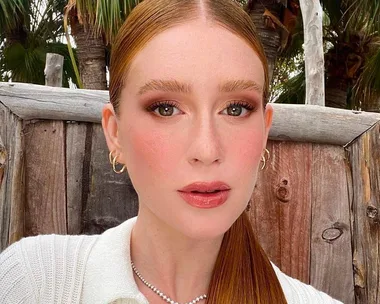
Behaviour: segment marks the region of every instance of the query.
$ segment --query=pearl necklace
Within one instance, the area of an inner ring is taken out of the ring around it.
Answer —
[[[181,304],[177,302],[176,302],[169,297],[167,296],[158,289],[151,284],[146,281],[141,275],[138,271],[132,261],[131,263],[132,269],[143,283],[152,290],[164,300],[168,303],[173,304]],[[194,304],[202,300],[207,298],[207,295],[205,294],[204,295],[197,297],[192,301],[184,304]]]

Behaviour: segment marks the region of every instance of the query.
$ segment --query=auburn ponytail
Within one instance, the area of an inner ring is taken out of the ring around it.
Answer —
[[[269,260],[259,243],[253,231],[252,226],[246,212],[244,212],[235,222],[229,230],[225,233],[213,272],[208,292],[208,299],[206,304],[228,303],[251,304],[283,304],[287,303],[280,284]]]
[[[266,105],[269,88],[267,61],[263,49],[256,32],[253,22],[240,6],[231,0],[145,0],[135,7],[119,31],[112,47],[110,70],[110,85],[109,92],[111,102],[117,116],[119,112],[119,107],[121,91],[128,78],[129,68],[133,59],[140,50],[154,37],[165,30],[190,20],[199,18],[201,13],[211,20],[224,27],[245,40],[260,59],[264,67],[265,77],[263,96],[264,110]],[[209,288],[207,304],[282,304],[286,302],[281,286],[267,257],[258,242],[246,213],[244,212],[225,234],[222,243],[213,272]]]

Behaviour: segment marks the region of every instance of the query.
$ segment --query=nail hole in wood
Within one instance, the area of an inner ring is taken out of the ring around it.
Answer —
[[[322,235],[322,239],[328,242],[332,242],[336,240],[343,234],[343,230],[339,228],[331,227],[333,228],[328,228],[323,231]]]

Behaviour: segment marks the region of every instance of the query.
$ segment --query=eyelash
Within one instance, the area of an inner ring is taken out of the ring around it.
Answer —
[[[148,112],[153,112],[158,108],[161,106],[174,107],[178,108],[178,106],[176,102],[171,101],[167,100],[169,101],[160,101],[156,102],[146,108]],[[254,112],[256,109],[256,107],[249,103],[244,101],[241,101],[237,100],[239,101],[234,101],[229,103],[227,106],[227,108],[233,106],[240,106],[246,109],[248,112],[249,113]],[[170,116],[159,116],[162,117],[172,117]],[[234,116],[237,117],[245,117],[243,116]],[[233,116],[235,115],[231,115],[229,116]],[[244,116],[248,116],[248,114],[247,115]]]

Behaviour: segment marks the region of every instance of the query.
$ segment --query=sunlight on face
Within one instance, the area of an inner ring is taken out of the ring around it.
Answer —
[[[133,61],[121,97],[119,129],[119,137],[127,168],[133,184],[139,196],[140,207],[139,216],[150,216],[152,220],[160,221],[192,238],[210,238],[223,234],[233,223],[244,210],[256,183],[258,166],[267,138],[262,101],[262,92],[264,84],[264,73],[261,61],[252,49],[244,40],[227,30],[215,24],[201,20],[196,20],[165,31],[154,38],[141,50]],[[176,191],[195,181],[222,181],[230,185],[231,189],[229,198],[225,204],[213,209],[198,209],[187,204]]]

